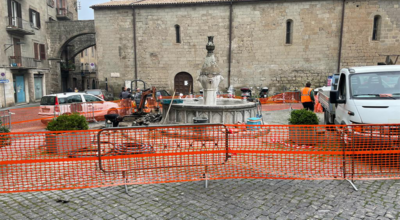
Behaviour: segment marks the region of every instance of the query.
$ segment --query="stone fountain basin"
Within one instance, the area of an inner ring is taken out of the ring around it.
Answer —
[[[233,124],[239,122],[245,122],[248,118],[255,117],[257,109],[255,103],[236,99],[223,98],[219,98],[217,101],[217,105],[203,105],[203,99],[184,99],[183,103],[177,104],[172,104],[169,113],[168,118],[166,115],[170,104],[163,104],[163,118],[166,118],[164,124],[193,124],[193,117],[206,117],[209,119],[209,123],[216,124],[216,123],[229,124]]]

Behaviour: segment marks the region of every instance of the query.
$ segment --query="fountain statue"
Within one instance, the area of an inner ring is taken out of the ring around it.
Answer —
[[[184,98],[182,103],[174,103],[170,105],[168,102],[163,103],[163,116],[165,124],[189,124],[193,123],[193,118],[198,117],[206,117],[210,123],[218,123],[231,124],[239,122],[245,122],[247,119],[256,115],[257,108],[255,103],[240,99],[226,98],[217,98],[217,93],[220,82],[224,79],[222,76],[215,59],[214,52],[215,47],[212,36],[209,36],[207,46],[206,44],[207,54],[199,76],[197,80],[199,81],[203,89],[203,99],[193,98]]]
[[[201,70],[200,75],[197,80],[201,83],[204,93],[204,105],[217,105],[217,98],[216,94],[220,83],[224,78],[221,76],[219,67],[218,66],[213,52],[215,48],[213,41],[213,36],[208,36],[208,42],[206,48],[208,52],[205,61]]]

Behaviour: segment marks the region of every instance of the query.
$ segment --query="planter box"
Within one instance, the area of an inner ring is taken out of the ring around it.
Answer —
[[[308,127],[298,126],[300,127],[294,126],[290,126],[289,129],[289,139],[298,145],[316,145],[318,141],[317,133],[315,129],[315,127]]]
[[[91,145],[91,134],[89,133],[61,133],[59,134],[46,134],[46,151],[49,153],[65,153],[78,150],[86,147],[90,145]]]

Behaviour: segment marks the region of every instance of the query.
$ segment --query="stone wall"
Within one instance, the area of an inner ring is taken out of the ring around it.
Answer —
[[[233,8],[233,25],[231,83],[237,89],[243,86],[269,86],[272,92],[280,92],[286,90],[300,89],[308,80],[316,87],[323,86],[326,82],[327,76],[336,73],[339,60],[339,48],[342,8],[342,0],[324,0],[294,1],[266,1],[255,3],[234,3]],[[138,65],[138,77],[161,89],[174,90],[174,76],[180,72],[188,72],[193,76],[195,93],[200,87],[196,81],[206,54],[205,45],[207,41],[207,36],[212,35],[216,46],[215,54],[224,79],[219,88],[225,91],[227,84],[229,41],[229,5],[194,5],[186,6],[141,7],[136,9]],[[382,0],[347,1],[341,67],[368,65],[374,65],[385,60],[379,54],[400,54],[399,42],[400,20],[398,1]],[[121,77],[111,79],[113,85],[120,88],[125,80],[132,80],[134,76],[132,13],[132,9],[110,8],[108,9],[95,9],[95,18],[97,45],[99,52],[99,80],[103,83],[106,77],[110,80],[111,72],[119,72]],[[373,17],[377,14],[382,16],[381,40],[372,42],[372,33]],[[285,44],[286,24],[288,19],[293,20],[293,35],[291,44]],[[175,25],[179,25],[181,30],[181,43],[176,43]]]
[[[378,55],[400,54],[400,1],[380,0],[364,0],[362,1],[350,1],[346,3],[346,7],[345,26],[343,40],[343,53],[342,65],[343,67],[354,66],[377,65],[378,62],[384,62],[386,57]],[[373,25],[375,15],[381,16],[381,22],[380,33],[377,41],[372,41]]]
[[[120,89],[124,84],[125,80],[134,80],[134,61],[133,38],[133,22],[132,9],[119,9],[117,10],[95,10],[96,45],[98,58],[98,77],[100,80],[100,87],[105,89],[105,81],[107,77],[109,87],[113,89],[115,94],[119,94]],[[119,77],[112,78],[110,73],[118,73]]]

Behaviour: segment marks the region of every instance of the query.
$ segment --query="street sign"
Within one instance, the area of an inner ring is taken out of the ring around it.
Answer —
[[[5,84],[9,83],[9,80],[8,79],[0,79],[0,83],[7,83]]]
[[[5,79],[6,75],[3,71],[0,75],[0,79]]]

